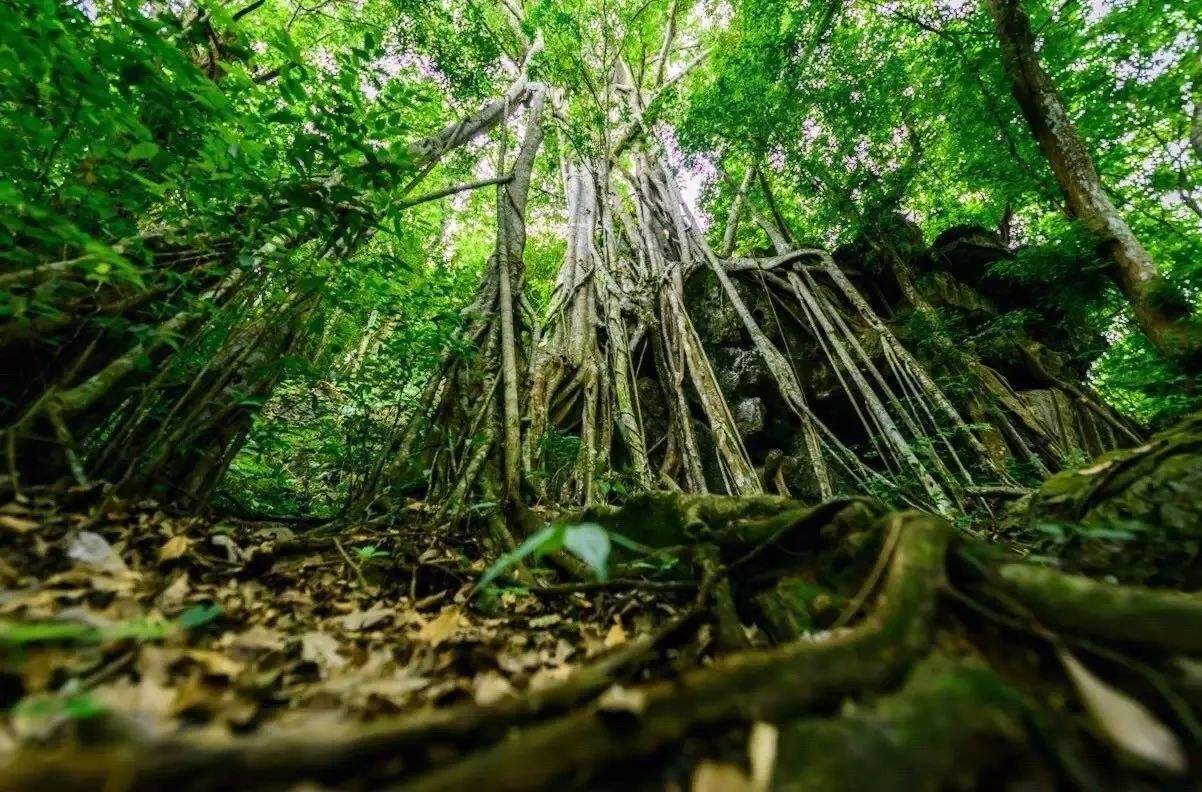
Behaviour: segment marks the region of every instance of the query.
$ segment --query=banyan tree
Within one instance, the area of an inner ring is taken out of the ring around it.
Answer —
[[[808,0],[367,0],[350,4],[46,2],[18,0],[21,14],[0,13],[0,117],[15,143],[0,152],[1,547],[0,648],[0,710],[39,684],[63,701],[119,678],[152,700],[187,666],[190,686],[163,708],[188,719],[254,695],[269,701],[216,740],[80,725],[61,746],[44,734],[0,739],[0,788],[293,788],[644,788],[742,789],[1196,788],[1202,775],[1202,526],[1197,239],[1202,89],[1194,48],[1202,9],[989,0],[977,4]],[[292,736],[264,727],[314,686],[327,697],[363,688],[371,721]],[[539,632],[600,601],[613,605],[598,628],[544,650],[564,673],[536,680]],[[33,674],[22,655],[75,641],[104,657],[84,675],[68,662]],[[501,657],[487,641],[521,621],[521,657]],[[285,671],[238,676],[268,655],[289,657]],[[273,629],[221,630],[269,610]],[[453,637],[473,618],[476,644],[461,653]],[[172,656],[142,652],[156,642],[174,642]]]

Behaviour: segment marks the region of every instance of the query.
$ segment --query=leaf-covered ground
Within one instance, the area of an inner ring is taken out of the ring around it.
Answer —
[[[3,506],[0,518],[0,704],[5,713],[0,731],[0,752],[50,741],[184,736],[212,742],[235,739],[244,734],[336,729],[380,716],[471,701],[487,705],[518,692],[552,685],[582,665],[680,612],[687,594],[566,586],[535,594],[521,588],[497,588],[472,597],[472,587],[483,567],[452,548],[464,546],[466,537],[440,535],[421,527],[417,512],[411,528],[352,527],[333,536],[275,524],[172,517],[148,503],[111,509],[101,517],[55,511],[46,503],[28,499]]]

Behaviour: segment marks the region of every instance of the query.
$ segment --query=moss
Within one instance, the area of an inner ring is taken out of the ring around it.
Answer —
[[[837,718],[809,718],[784,725],[781,730],[774,787],[780,790],[861,790],[974,789],[987,780],[991,786],[1000,780],[1001,763],[1023,754],[1025,701],[987,668],[962,664],[942,655],[933,655],[916,666],[902,689],[863,709],[854,709]]]
[[[566,517],[569,521],[594,522],[649,547],[662,548],[710,541],[722,547],[737,547],[745,550],[766,541],[783,538],[794,531],[803,532],[806,525],[817,528],[830,522],[842,512],[849,510],[866,523],[882,512],[880,506],[867,499],[835,500],[816,506],[772,495],[741,497],[710,495],[693,495],[671,492],[653,492],[633,496],[621,507],[598,505]]]
[[[1036,617],[1048,625],[1110,641],[1150,645],[1173,651],[1202,652],[1202,597],[1132,586],[1108,585],[1085,577],[1065,574],[1049,569],[1029,565],[1009,564],[999,568],[999,577],[1009,593],[1033,611]]]
[[[1047,480],[1005,528],[1013,537],[1026,544],[1038,555],[1055,556],[1068,571],[1099,575],[1115,575],[1125,582],[1192,589],[1202,587],[1202,458],[1202,413],[1134,448],[1108,452],[1078,470],[1065,471]]]

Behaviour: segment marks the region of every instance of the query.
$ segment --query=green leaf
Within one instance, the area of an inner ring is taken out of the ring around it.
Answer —
[[[472,591],[476,591],[487,585],[526,557],[534,555],[544,555],[562,548],[565,540],[565,528],[561,526],[548,526],[532,534],[520,545],[512,551],[501,555],[479,580]]]
[[[100,631],[91,625],[71,622],[32,622],[28,623],[0,622],[0,645],[17,646],[37,643],[60,642],[70,642],[89,643],[100,639]]]
[[[603,527],[595,523],[582,523],[567,528],[564,533],[564,547],[585,562],[592,570],[599,580],[605,580],[607,576],[607,564],[611,548],[610,537]]]
[[[143,141],[132,146],[126,153],[126,159],[130,161],[136,161],[149,159],[153,157],[158,153],[160,149],[158,145],[151,141]]]
[[[178,620],[179,626],[186,630],[192,630],[214,621],[223,612],[219,604],[206,605],[198,604],[190,607],[181,614]]]

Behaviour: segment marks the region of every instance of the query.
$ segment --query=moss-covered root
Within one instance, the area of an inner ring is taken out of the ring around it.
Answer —
[[[1026,705],[1019,694],[1004,684],[988,667],[960,663],[944,655],[935,654],[918,663],[903,688],[868,707],[833,718],[806,718],[781,726],[772,788],[785,791],[821,790],[825,792],[896,791],[1001,787],[1003,780],[1039,781],[1040,765],[1029,760],[1024,720]],[[1035,788],[1052,786],[1036,783]]]
[[[881,689],[896,681],[929,644],[930,624],[943,574],[949,527],[943,520],[917,512],[891,515],[901,536],[875,609],[858,625],[772,650],[740,653],[671,681],[625,691],[612,691],[591,707],[511,736],[509,740],[414,780],[409,790],[461,790],[487,785],[492,790],[537,789],[571,773],[587,773],[608,761],[648,754],[683,737],[699,727],[763,720],[776,721],[801,713],[817,703]]]
[[[806,533],[807,528],[821,528],[841,514],[851,515],[870,523],[886,511],[880,503],[868,498],[850,498],[834,499],[815,505],[771,495],[747,496],[694,495],[677,492],[650,492],[634,496],[621,506],[597,505],[565,517],[566,521],[598,523],[650,547],[662,548],[707,542],[725,549],[740,548],[744,550],[781,539],[792,532]]]
[[[1114,585],[1033,565],[1007,564],[999,568],[998,577],[1007,593],[1028,609],[1042,624],[1065,631],[1108,641],[1150,646],[1170,651],[1202,654],[1202,596],[1131,586]]]

